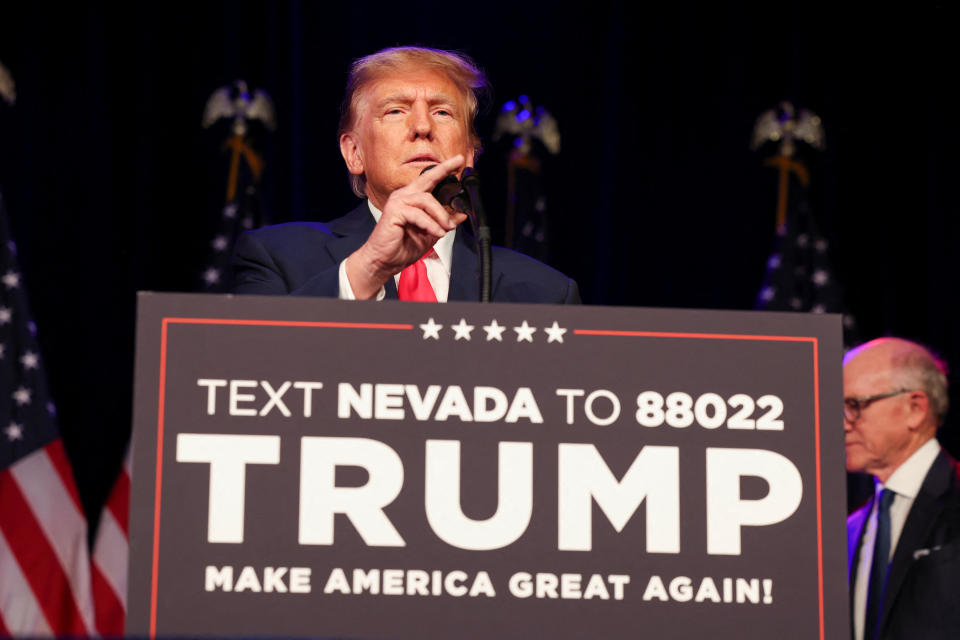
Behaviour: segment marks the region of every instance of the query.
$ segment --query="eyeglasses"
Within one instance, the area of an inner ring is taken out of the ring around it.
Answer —
[[[876,401],[905,393],[910,393],[917,390],[905,389],[900,389],[894,391],[865,397],[853,398],[844,398],[844,416],[846,420],[852,423],[857,421],[860,417],[863,410]]]

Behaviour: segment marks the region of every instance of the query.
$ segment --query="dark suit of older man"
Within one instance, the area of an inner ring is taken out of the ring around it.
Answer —
[[[926,476],[909,514],[889,568],[884,603],[878,628],[880,638],[960,638],[960,466],[948,453],[941,451]],[[848,548],[851,577],[857,574],[857,562],[865,527],[873,505],[872,501],[848,517]]]

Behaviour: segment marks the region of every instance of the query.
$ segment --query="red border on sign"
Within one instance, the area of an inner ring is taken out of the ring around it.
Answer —
[[[415,325],[409,324],[294,321],[205,318],[165,317],[161,319],[161,332],[157,437],[157,447],[151,581],[150,618],[149,638],[156,638],[160,514],[162,473],[166,364],[168,325],[173,324],[255,326],[270,326],[388,330],[413,330]],[[819,342],[816,337],[804,336],[784,336],[641,331],[582,329],[573,329],[573,335],[616,337],[635,337],[790,342],[809,342],[813,349],[816,497],[818,577],[819,639],[825,638],[823,563],[822,492],[821,488],[819,370]]]
[[[149,638],[156,638],[159,547],[163,449],[165,392],[167,345],[168,328],[170,324],[269,326],[387,330],[413,330],[413,324],[361,323],[305,321],[285,321],[238,319],[163,317],[161,323],[160,367],[159,372],[156,474],[155,478],[154,515],[151,580],[150,617]]]

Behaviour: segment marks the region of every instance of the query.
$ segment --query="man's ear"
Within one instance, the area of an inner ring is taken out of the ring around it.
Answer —
[[[364,172],[364,167],[361,150],[356,136],[352,131],[341,134],[339,143],[341,152],[348,170],[352,175],[362,175]]]
[[[918,430],[929,421],[930,411],[930,403],[928,395],[923,391],[912,391],[908,397],[909,406],[908,427],[912,430]]]

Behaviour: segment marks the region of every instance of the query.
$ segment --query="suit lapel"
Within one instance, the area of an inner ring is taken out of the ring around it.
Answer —
[[[450,284],[448,295],[448,301],[479,301],[478,264],[478,258],[471,239],[462,229],[458,228],[454,239]]]
[[[860,549],[867,521],[873,506],[876,494],[874,494],[866,504],[851,515],[849,525],[847,528],[848,556],[848,571],[851,587],[855,579],[859,561]]]
[[[332,233],[337,236],[337,239],[327,243],[325,247],[335,264],[339,264],[362,246],[372,232],[375,226],[375,221],[365,200],[353,210],[347,214],[329,223],[329,228]],[[398,299],[395,280],[390,277],[385,285],[386,298]]]
[[[884,600],[884,606],[879,629],[882,630],[907,573],[914,560],[913,554],[917,549],[922,548],[945,505],[941,498],[949,488],[953,469],[946,452],[941,450],[927,474],[908,515],[897,545],[889,571]]]

